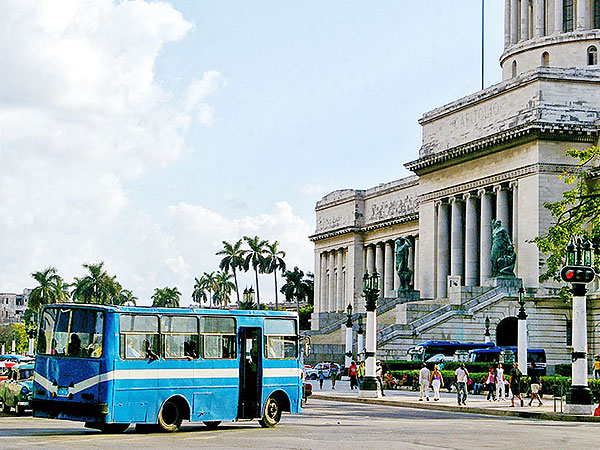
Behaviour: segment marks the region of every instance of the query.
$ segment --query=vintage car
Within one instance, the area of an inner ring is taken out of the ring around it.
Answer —
[[[320,372],[323,372],[325,378],[329,378],[334,367],[339,375],[341,371],[341,366],[336,363],[322,362],[317,364],[311,369],[305,369],[305,375],[306,379],[314,380],[318,379]]]
[[[2,403],[3,412],[9,413],[13,407],[17,414],[22,414],[26,409],[30,409],[30,399],[32,391],[34,368],[34,364],[29,363],[27,364],[17,364],[9,369],[8,378],[0,383],[0,400]]]
[[[9,370],[12,366],[13,367],[16,363],[12,361],[0,361],[0,382],[6,380],[8,376]]]

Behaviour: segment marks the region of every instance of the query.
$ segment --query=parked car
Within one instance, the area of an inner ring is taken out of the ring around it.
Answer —
[[[12,367],[16,364],[16,362],[8,361],[0,361],[0,382],[6,380],[8,376],[9,370]]]
[[[311,369],[305,369],[305,379],[317,380],[319,376],[319,372],[323,372],[325,378],[329,378],[331,375],[331,371],[334,366],[337,370],[339,374],[341,370],[341,365],[335,363],[322,362],[317,364]]]
[[[0,383],[0,399],[2,403],[3,412],[9,413],[13,407],[17,414],[22,414],[26,409],[30,409],[30,399],[32,392],[33,384],[34,364],[29,363],[27,364],[17,364],[10,368],[8,378]]]

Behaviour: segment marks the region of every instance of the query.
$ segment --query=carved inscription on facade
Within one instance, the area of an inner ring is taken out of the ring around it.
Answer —
[[[475,108],[466,111],[450,119],[449,125],[455,128],[466,128],[464,127],[472,128],[474,127],[480,129],[484,126],[490,124],[490,120],[497,116],[500,113],[501,109],[499,102],[492,102],[494,103],[485,104]]]
[[[419,202],[417,198],[409,196],[407,196],[403,199],[396,199],[382,202],[371,205],[368,221],[370,223],[389,219],[398,218],[413,214],[418,212]]]

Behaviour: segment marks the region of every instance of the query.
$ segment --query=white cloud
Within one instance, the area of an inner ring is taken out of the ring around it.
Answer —
[[[34,283],[29,274],[53,264],[68,283],[83,273],[82,263],[104,261],[109,274],[113,274],[146,305],[155,287],[179,286],[187,305],[195,276],[218,269],[218,252],[222,240],[234,240],[248,233],[280,241],[291,265],[311,265],[310,227],[284,202],[275,204],[272,212],[233,220],[198,205],[182,203],[170,207],[161,221],[139,209],[124,188],[148,169],[165,167],[189,150],[185,140],[186,131],[195,122],[208,127],[214,119],[214,111],[207,98],[227,84],[219,71],[209,71],[183,89],[181,98],[163,88],[154,76],[154,64],[165,43],[182,39],[193,26],[168,4],[161,2],[95,0],[83,1],[13,1],[0,2],[0,160],[0,291],[18,292]]]

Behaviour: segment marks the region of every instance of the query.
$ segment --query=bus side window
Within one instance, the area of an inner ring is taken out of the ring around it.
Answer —
[[[144,315],[122,314],[120,317],[120,355],[122,359],[155,359],[159,352],[159,330],[158,317],[151,315]]]
[[[265,319],[265,357],[271,359],[295,359],[298,354],[298,340],[296,332],[296,321],[288,319]]]
[[[235,359],[237,356],[236,339],[236,328],[235,319],[224,317],[209,317],[205,316],[200,319],[200,356],[205,359]]]
[[[163,356],[167,359],[197,359],[198,355],[198,321],[195,317],[187,316],[163,316],[161,319],[161,331],[163,339]]]

